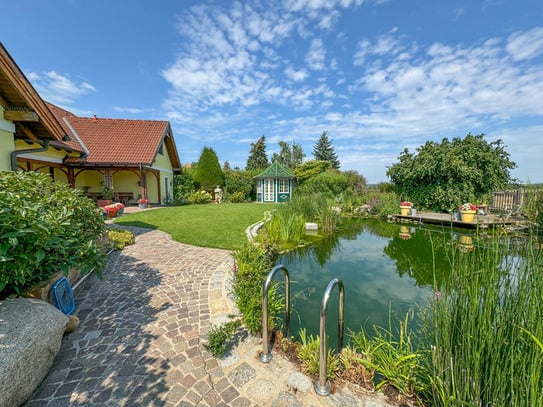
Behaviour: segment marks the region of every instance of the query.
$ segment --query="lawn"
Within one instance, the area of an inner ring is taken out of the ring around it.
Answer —
[[[275,204],[248,203],[232,204],[220,204],[194,205],[162,208],[158,210],[151,210],[128,214],[116,219],[115,224],[138,226],[161,230],[171,235],[174,240],[192,245],[233,250],[246,240],[245,229],[250,225],[262,219],[265,211],[273,209]]]

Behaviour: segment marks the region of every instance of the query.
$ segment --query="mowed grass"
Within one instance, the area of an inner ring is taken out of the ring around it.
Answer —
[[[250,225],[262,219],[265,211],[272,210],[277,204],[246,203],[230,204],[218,204],[194,205],[161,208],[156,210],[143,211],[130,214],[125,214],[115,220],[115,224],[137,226],[154,229],[158,229],[167,233],[176,241],[198,246],[233,250],[246,240],[245,230]]]

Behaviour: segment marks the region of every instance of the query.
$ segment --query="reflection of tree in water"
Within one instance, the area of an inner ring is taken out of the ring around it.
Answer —
[[[399,236],[399,226],[395,224],[396,232],[384,251],[395,263],[399,276],[406,274],[414,278],[419,286],[441,287],[443,282],[450,273],[451,269],[451,263],[449,258],[452,236],[452,232],[445,230],[441,231],[424,229],[411,228],[410,233],[411,237],[407,240],[403,239]]]
[[[290,262],[294,261],[295,259],[304,258],[305,256],[314,257],[320,266],[323,267],[335,251],[340,249],[340,239],[353,240],[357,238],[364,228],[364,224],[358,220],[343,220],[341,224],[338,228],[335,234],[325,236],[313,244],[304,247],[298,248],[283,255]]]
[[[314,244],[307,246],[298,248],[294,250],[282,255],[282,257],[286,258],[288,263],[294,263],[298,259],[305,258],[306,256],[315,258],[320,266],[323,267],[330,258],[334,252],[339,246],[339,235],[327,235]]]

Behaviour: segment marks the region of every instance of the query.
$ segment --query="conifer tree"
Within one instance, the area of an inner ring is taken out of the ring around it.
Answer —
[[[256,143],[251,143],[251,148],[247,162],[246,166],[246,170],[263,170],[269,166],[268,157],[267,159],[266,150],[265,137],[263,134]]]
[[[194,180],[200,184],[201,188],[209,192],[214,190],[218,186],[224,185],[224,174],[221,168],[217,155],[213,149],[209,147],[204,147],[193,175]]]
[[[340,163],[331,141],[329,139],[326,131],[323,132],[319,139],[316,143],[313,150],[313,155],[315,160],[319,160],[326,161],[330,162],[331,167],[335,169],[340,169]]]
[[[279,153],[274,153],[272,157],[272,162],[278,162],[284,166],[290,169],[294,169],[303,163],[303,158],[306,156],[300,144],[294,143],[290,146],[287,142],[283,141],[279,141],[280,151]]]

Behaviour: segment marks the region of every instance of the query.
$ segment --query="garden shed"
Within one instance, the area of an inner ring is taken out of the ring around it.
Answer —
[[[278,162],[274,162],[260,174],[254,177],[257,181],[257,202],[287,202],[291,199],[293,191],[295,178],[294,174]]]

